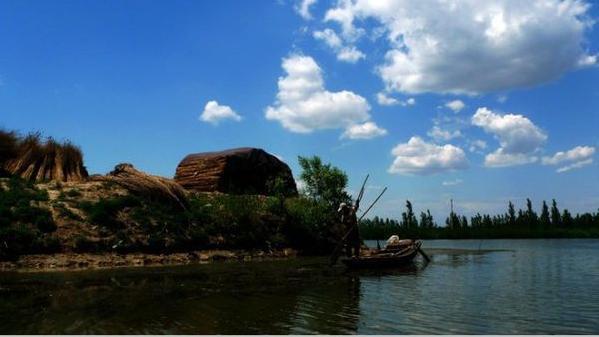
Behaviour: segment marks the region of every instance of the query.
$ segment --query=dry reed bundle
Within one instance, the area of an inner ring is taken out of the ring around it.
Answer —
[[[50,180],[65,181],[80,181],[88,178],[88,173],[83,163],[83,156],[81,150],[70,142],[59,143],[50,137],[42,142],[40,133],[33,133],[28,135],[23,138],[19,138],[12,133],[16,140],[14,147],[16,155],[2,163],[5,170],[9,173],[31,181],[46,181]]]
[[[15,132],[11,132],[3,130],[0,130],[0,175],[4,175],[9,173],[4,169],[5,164],[10,160],[15,158],[17,155],[17,150],[18,138]]]
[[[111,181],[123,187],[132,193],[142,197],[170,203],[180,207],[185,211],[188,206],[188,202],[185,190],[179,184],[172,180],[166,178],[150,175],[135,169],[132,164],[122,163],[115,166],[115,169],[106,176],[98,178],[101,180]]]

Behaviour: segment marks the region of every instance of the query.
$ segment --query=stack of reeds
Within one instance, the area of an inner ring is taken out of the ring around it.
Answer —
[[[67,181],[80,181],[88,178],[88,173],[83,163],[83,155],[79,148],[68,141],[60,143],[51,138],[43,140],[39,133],[33,133],[21,138],[13,132],[2,131],[0,134],[0,164],[5,172],[12,175],[18,176],[30,181],[48,181],[53,180],[66,182]]]
[[[144,198],[151,199],[162,202],[167,202],[180,207],[185,210],[188,206],[188,201],[186,192],[184,188],[173,180],[157,176],[147,174],[134,168],[132,164],[122,163],[115,166],[115,169],[106,176],[98,177],[93,178],[96,180],[106,180],[114,182],[123,187],[133,194],[138,195]]]

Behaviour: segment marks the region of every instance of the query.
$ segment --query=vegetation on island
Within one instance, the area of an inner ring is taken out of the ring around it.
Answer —
[[[360,227],[362,236],[366,239],[385,239],[394,234],[408,238],[433,239],[510,238],[578,238],[599,237],[599,210],[595,213],[586,213],[573,215],[566,209],[560,210],[555,199],[553,199],[550,206],[543,200],[540,215],[533,208],[531,199],[526,200],[526,209],[516,210],[514,205],[510,200],[506,213],[497,215],[482,214],[478,213],[468,219],[466,216],[451,212],[445,220],[444,226],[439,226],[435,221],[429,211],[423,212],[417,218],[410,201],[406,201],[406,209],[402,214],[401,219],[383,219],[378,217],[362,220]]]
[[[303,185],[299,195],[289,195],[282,180],[273,180],[268,187],[272,196],[190,192],[184,189],[173,180],[146,174],[136,170],[129,164],[120,164],[108,175],[87,177],[80,150],[68,142],[58,143],[50,139],[43,141],[37,133],[22,138],[14,133],[0,130],[0,260],[10,260],[24,254],[44,254],[61,252],[96,253],[114,252],[119,253],[170,253],[209,249],[238,249],[266,251],[285,248],[294,248],[304,254],[325,254],[330,252],[344,232],[336,211],[341,202],[352,202],[346,190],[348,179],[344,171],[316,157],[298,157]],[[384,239],[394,234],[407,238],[526,238],[549,237],[599,237],[599,212],[573,215],[567,210],[559,210],[554,199],[550,207],[544,201],[539,215],[534,210],[529,199],[526,209],[517,211],[511,201],[505,214],[492,216],[478,214],[469,218],[453,213],[448,216],[444,226],[439,226],[428,211],[416,216],[409,200],[400,220],[375,218],[361,220],[360,229],[363,239]]]
[[[345,191],[347,176],[339,169],[324,163],[317,157],[307,158],[299,157],[306,192],[296,196],[287,196],[282,189],[273,196],[186,192],[177,198],[178,202],[168,202],[173,193],[163,186],[170,181],[147,175],[149,183],[136,181],[134,176],[114,178],[109,176],[77,182],[41,181],[33,182],[4,170],[0,179],[0,260],[9,260],[25,254],[65,252],[90,253],[119,252],[171,253],[207,249],[227,249],[268,250],[283,248],[294,248],[304,254],[321,254],[329,252],[338,238],[339,226],[337,222],[336,203],[350,198]],[[0,146],[0,151],[15,149],[12,145]],[[277,191],[277,182],[273,181],[272,190]],[[16,139],[9,134],[7,140]],[[5,168],[6,160],[0,165]]]

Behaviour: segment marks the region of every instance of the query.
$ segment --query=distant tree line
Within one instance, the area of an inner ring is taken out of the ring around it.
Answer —
[[[574,238],[599,237],[599,209],[594,213],[573,214],[566,209],[560,210],[554,198],[550,206],[543,200],[540,215],[533,209],[531,199],[526,200],[526,209],[516,210],[513,203],[509,201],[506,213],[496,215],[482,214],[478,213],[470,218],[451,211],[445,220],[445,226],[439,226],[435,221],[429,211],[421,212],[418,218],[414,212],[411,201],[406,201],[406,209],[399,220],[386,218],[384,219],[377,217],[362,220],[360,224],[361,235],[365,239],[385,239],[394,234],[404,238],[420,238],[425,239],[440,238],[553,238],[570,237]]]

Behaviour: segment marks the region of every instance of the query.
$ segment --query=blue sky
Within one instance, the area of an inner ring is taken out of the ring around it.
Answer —
[[[411,199],[417,211],[429,208],[438,218],[447,214],[451,197],[460,213],[503,212],[509,199],[524,208],[524,199],[529,196],[538,208],[541,200],[554,198],[575,212],[599,209],[599,173],[595,150],[599,145],[599,111],[598,32],[593,21],[599,18],[597,4],[581,1],[445,1],[289,1],[52,1],[4,1],[0,3],[0,43],[4,51],[0,57],[0,127],[26,132],[39,130],[48,136],[71,140],[84,150],[86,166],[93,173],[108,173],[118,162],[130,162],[146,172],[171,177],[179,161],[189,153],[245,146],[260,147],[283,158],[298,175],[297,155],[318,155],[349,173],[351,191],[356,191],[367,172],[371,175],[367,198],[373,198],[383,185],[390,189],[372,214],[399,217],[406,199]]]

